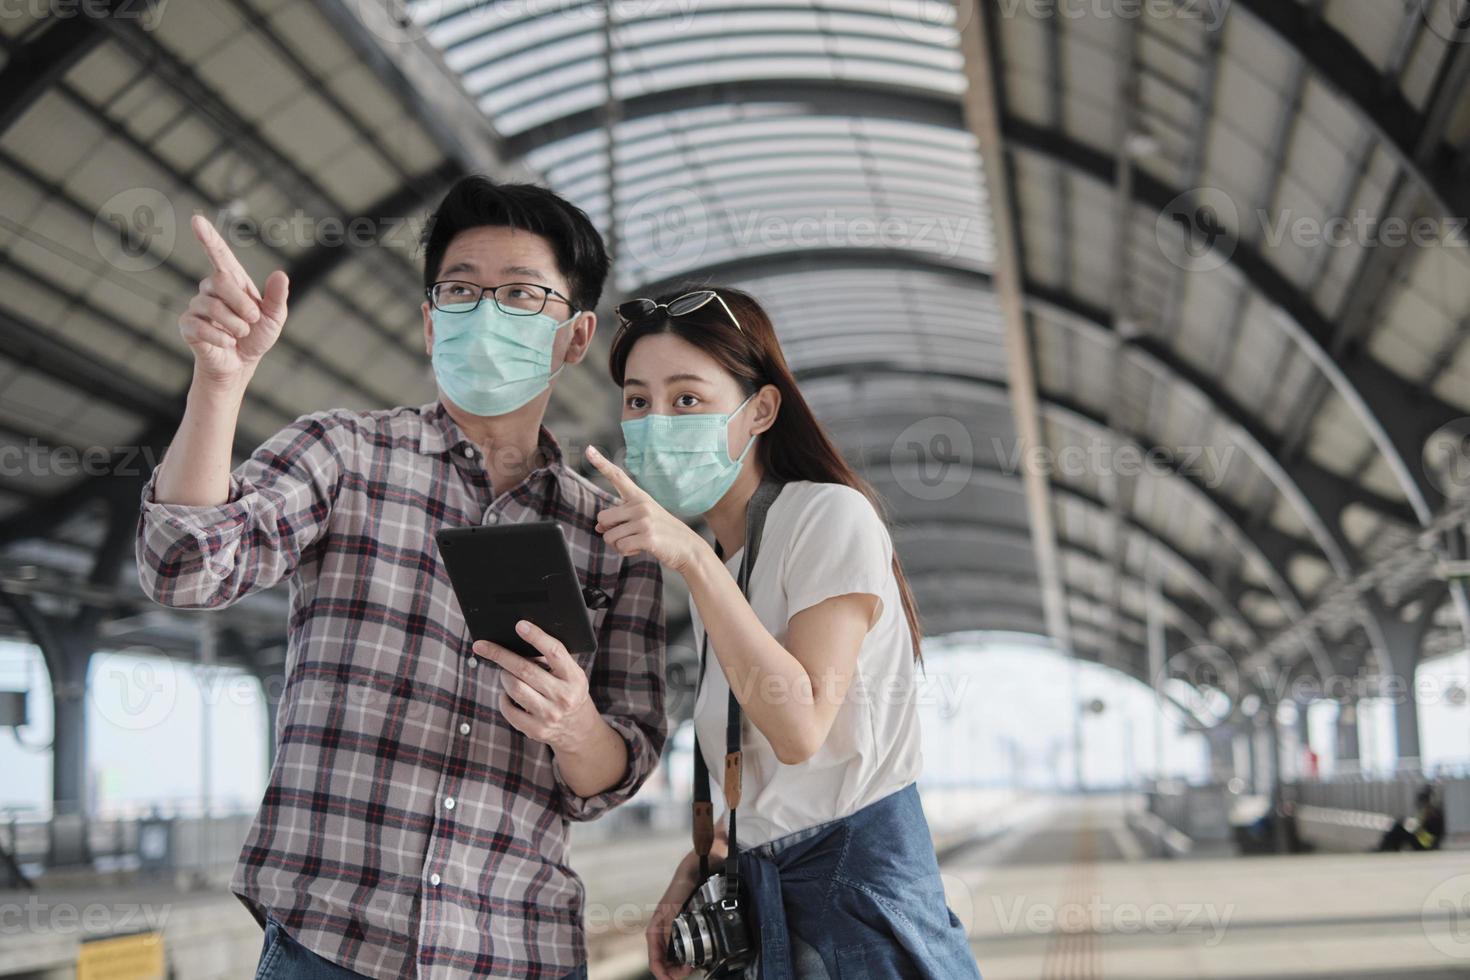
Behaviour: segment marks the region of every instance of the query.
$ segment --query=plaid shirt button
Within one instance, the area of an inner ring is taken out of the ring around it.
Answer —
[[[462,735],[468,735],[470,731],[470,725],[467,723],[460,723],[459,730]]]
[[[455,801],[453,797],[449,797],[444,800],[444,806],[446,810],[453,810],[455,806]]]

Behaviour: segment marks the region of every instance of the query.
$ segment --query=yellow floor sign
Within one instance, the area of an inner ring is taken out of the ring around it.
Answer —
[[[165,980],[166,974],[164,944],[161,932],[148,932],[86,941],[82,943],[77,962],[77,980]]]

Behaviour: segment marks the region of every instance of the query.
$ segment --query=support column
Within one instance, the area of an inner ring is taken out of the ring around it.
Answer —
[[[1334,767],[1360,765],[1360,752],[1356,704],[1352,702],[1340,702],[1338,708],[1338,713],[1336,721],[1336,744],[1334,754]]]
[[[52,798],[53,810],[57,815],[85,813],[88,808],[87,775],[86,676],[89,657],[81,657],[64,668],[63,676],[52,675],[53,738],[52,763]]]
[[[1283,746],[1277,714],[1279,703],[1269,701],[1264,707],[1266,718],[1265,729],[1267,737],[1269,755],[1272,768],[1269,795],[1274,847],[1277,853],[1286,853],[1290,850],[1283,811],[1283,775],[1282,756]]]
[[[1234,775],[1241,780],[1243,785],[1242,791],[1248,794],[1253,792],[1254,772],[1250,728],[1233,727],[1231,731]]]
[[[1294,729],[1296,738],[1294,774],[1297,779],[1313,778],[1321,772],[1313,773],[1310,767],[1309,754],[1313,750],[1309,720],[1309,712],[1312,705],[1311,701],[1297,702],[1297,719]],[[1320,767],[1320,752],[1318,758]]]
[[[1228,783],[1235,774],[1234,741],[1233,732],[1223,725],[1209,730],[1205,734],[1210,754],[1210,777],[1212,782],[1222,784]]]
[[[1408,621],[1388,616],[1384,625],[1392,674],[1385,678],[1384,692],[1393,706],[1396,741],[1395,760],[1400,765],[1417,763],[1421,752],[1415,677],[1424,641],[1438,603],[1426,601],[1420,615]]]
[[[1261,742],[1262,737],[1259,714],[1250,720],[1246,733],[1249,756],[1249,767],[1250,773],[1249,790],[1252,795],[1259,795],[1266,790],[1266,762]]]

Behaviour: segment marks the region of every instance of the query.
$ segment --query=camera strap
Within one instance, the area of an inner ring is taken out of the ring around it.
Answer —
[[[741,709],[731,684],[727,704],[726,750],[723,790],[728,814],[728,854],[725,867],[729,894],[736,894],[739,882],[736,813],[741,794]],[[694,749],[693,816],[693,842],[699,861],[701,882],[709,876],[709,857],[714,835],[709,771],[701,750],[696,729]],[[767,512],[780,493],[783,485],[769,480],[762,480],[747,505],[746,536],[737,578],[742,595],[749,599],[749,578],[756,560]],[[709,641],[707,631],[702,641],[696,695],[696,704],[706,668]],[[715,548],[717,556],[723,558],[717,541]]]

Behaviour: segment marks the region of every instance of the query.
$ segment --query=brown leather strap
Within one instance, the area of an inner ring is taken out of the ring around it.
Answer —
[[[710,853],[714,837],[713,816],[712,802],[707,801],[696,801],[693,806],[693,840],[696,854],[701,858],[707,857]]]
[[[741,796],[742,780],[742,753],[737,751],[727,753],[725,760],[725,771],[723,783],[726,805],[729,810],[734,810],[739,804]]]

